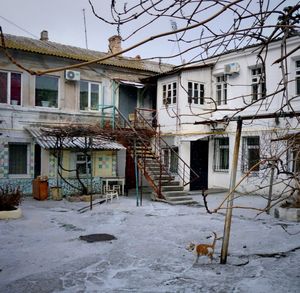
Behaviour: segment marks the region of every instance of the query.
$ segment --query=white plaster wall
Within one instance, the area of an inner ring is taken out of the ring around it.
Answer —
[[[179,80],[186,88],[188,80],[201,82],[205,83],[205,93],[216,100],[215,79],[216,75],[224,73],[224,65],[234,62],[238,62],[240,66],[240,70],[238,74],[234,74],[228,77],[228,104],[220,107],[223,110],[207,116],[211,116],[214,120],[234,113],[226,110],[238,109],[245,106],[245,101],[250,102],[251,88],[249,85],[251,82],[251,68],[257,64],[257,53],[256,48],[250,48],[246,50],[235,52],[220,56],[211,73],[209,68],[203,68],[188,70],[181,73],[181,77],[177,76],[164,77],[158,80],[158,100],[159,122],[162,126],[162,133],[171,133],[177,135],[176,140],[178,144],[180,156],[189,164],[190,160],[190,142],[182,141],[192,135],[215,135],[208,126],[200,125],[192,125],[193,122],[203,120],[196,115],[185,117],[181,115],[181,126],[176,128],[176,120],[169,117],[161,103],[162,97],[161,91],[163,83]],[[276,137],[284,135],[288,124],[299,129],[296,119],[289,119],[288,123],[282,119],[276,122],[275,119],[264,119],[266,120],[246,121],[243,125],[243,129],[242,136],[260,136],[261,143],[264,142],[261,146],[261,152],[268,147],[268,153],[275,152],[273,143],[271,147],[270,139]],[[236,122],[231,122],[224,132],[219,132],[219,135],[225,135],[229,137],[230,149],[229,172],[215,172],[213,169],[214,146],[213,139],[210,139],[209,147],[208,184],[209,188],[218,187],[229,188],[230,174],[235,138]],[[274,61],[280,57],[280,43],[277,42],[270,45],[267,55],[266,64],[267,82],[267,93],[275,92],[281,79],[281,69],[279,64],[273,64]],[[254,105],[241,112],[240,115],[254,115],[259,110],[261,114],[272,113],[280,108],[284,103],[284,98],[281,92],[265,100],[261,107]],[[269,181],[269,176],[264,177],[264,173],[261,170],[260,176],[252,175],[246,178],[240,185],[238,191],[249,192],[258,186],[267,185]],[[289,80],[293,80],[295,76],[295,60],[300,60],[300,54],[297,50],[296,52],[287,57],[287,61],[289,76]],[[293,81],[288,86],[289,99],[293,98],[292,103],[293,110],[300,111],[300,97],[295,95],[295,82]],[[183,89],[179,87],[178,112],[180,115],[184,114],[188,111],[186,94]],[[237,174],[237,183],[244,175],[241,166],[242,140],[241,140]],[[299,43],[299,37],[291,39],[287,48],[287,52],[292,51]],[[278,193],[282,190],[283,186],[279,184],[273,187],[273,193]],[[267,194],[269,189],[255,191],[259,193]],[[195,109],[195,114],[200,114],[203,109]],[[284,111],[291,111],[292,108],[285,107]],[[237,99],[231,99],[235,97],[241,97]],[[206,120],[207,117],[200,116]]]

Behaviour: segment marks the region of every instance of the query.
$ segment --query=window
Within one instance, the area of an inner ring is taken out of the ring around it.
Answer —
[[[178,147],[173,147],[171,151],[169,152],[171,153],[170,158],[170,172],[172,173],[176,173],[177,175],[178,171]]]
[[[178,173],[178,147],[171,147],[173,148],[164,149],[163,152],[163,160],[164,164],[166,167],[166,169],[172,173]]]
[[[35,104],[36,106],[45,107],[53,107],[57,108],[58,106],[58,83],[59,79],[58,77],[50,76],[36,76],[35,97]]]
[[[175,82],[167,84],[165,84],[163,86],[163,104],[166,105],[172,104],[176,104],[177,100],[177,83]]]
[[[249,170],[260,161],[260,140],[258,136],[253,136],[255,137],[243,137],[243,143],[242,168],[244,172],[248,171]],[[259,165],[258,165],[251,171],[259,171]]]
[[[217,171],[228,171],[229,167],[229,138],[217,138],[213,141],[215,142],[214,149],[214,170]]]
[[[99,110],[99,106],[101,103],[101,84],[99,83],[90,82],[84,81],[80,81],[80,110]]]
[[[188,103],[199,104],[203,105],[204,103],[204,84],[193,82],[188,82]]]
[[[251,86],[252,90],[252,102],[256,101],[266,95],[266,88],[264,76],[261,67],[259,67],[251,69],[252,78],[252,82]]]
[[[25,144],[10,143],[8,146],[9,152],[9,174],[18,175],[24,174],[28,174],[28,146],[29,145]]]
[[[91,156],[87,154],[86,156],[84,153],[76,153],[76,168],[79,172],[79,174],[91,174]]]
[[[227,77],[226,75],[216,76],[216,89],[217,105],[226,105],[227,103]]]
[[[0,72],[0,103],[10,104],[15,105],[21,105],[21,75],[20,73],[8,72]]]
[[[296,73],[295,77],[296,83],[296,94],[299,95],[300,95],[300,60],[299,60],[297,61],[296,62]]]

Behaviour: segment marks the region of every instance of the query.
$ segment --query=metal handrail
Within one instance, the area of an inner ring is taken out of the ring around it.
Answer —
[[[178,172],[178,176],[182,181],[184,186],[192,182],[198,178],[199,178],[199,175],[188,165],[160,135],[160,131],[158,131],[158,138],[158,142],[156,138],[154,141],[154,145],[153,147],[156,151],[159,145],[159,149],[161,148],[162,144],[162,142],[165,146],[165,148],[170,150],[177,158],[181,163],[183,165],[178,164],[178,168],[180,167],[181,172]],[[151,129],[156,132],[156,129],[151,125],[156,123],[151,122],[151,124],[144,117],[141,112],[142,111],[154,112],[155,110],[151,109],[147,109],[137,108],[136,109],[135,113],[137,124],[140,118],[143,122],[143,124],[145,124]],[[154,116],[156,120],[156,115],[154,115]],[[185,180],[187,176],[188,180]]]
[[[161,162],[161,157],[156,155],[156,153],[154,153],[150,152],[153,154],[153,159],[155,159],[158,163],[160,167],[158,185],[155,181],[149,174],[149,171],[154,173],[153,167],[152,167],[148,164],[147,166],[146,162],[146,158],[141,157],[142,162],[139,160],[138,164],[147,180],[151,181],[151,184],[159,197],[162,197],[161,190],[161,183],[163,174],[167,174],[169,175],[171,181],[172,176],[165,167],[162,161]],[[140,135],[136,127],[133,127],[132,125],[127,119],[119,110],[120,109],[115,108],[115,113],[117,113],[119,119],[114,119],[115,123],[115,127],[118,127],[119,129],[126,128],[130,128],[134,133],[137,137],[144,148],[149,148],[149,144],[151,144],[150,139],[146,140]]]

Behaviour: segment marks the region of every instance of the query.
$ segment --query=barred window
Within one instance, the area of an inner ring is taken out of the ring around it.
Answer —
[[[228,171],[229,167],[229,138],[215,138],[214,143],[214,170],[217,171]]]
[[[245,172],[249,171],[250,169],[260,161],[260,139],[257,135],[252,137],[243,137],[243,144],[242,165],[242,171]],[[259,165],[258,165],[251,171],[259,171]]]

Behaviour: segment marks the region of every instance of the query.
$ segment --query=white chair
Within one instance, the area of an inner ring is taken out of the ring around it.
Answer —
[[[118,200],[118,192],[113,190],[108,190],[110,191],[106,191],[105,196],[106,204],[110,198],[111,202],[112,202],[113,199],[115,196]]]
[[[121,193],[121,186],[119,185],[113,185],[113,191],[117,191],[119,196]]]

